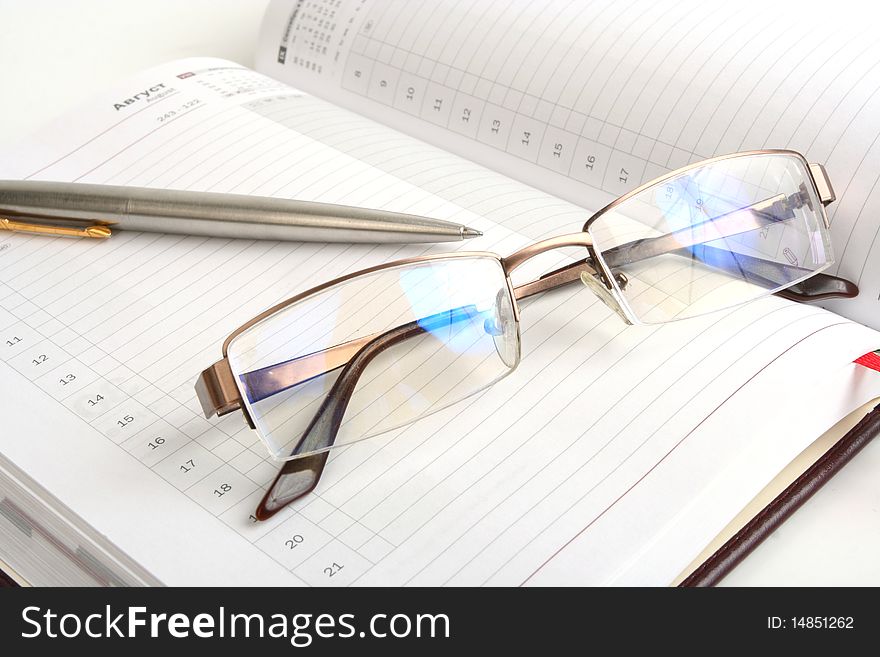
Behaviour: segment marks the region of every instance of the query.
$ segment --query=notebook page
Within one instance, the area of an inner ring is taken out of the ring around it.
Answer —
[[[741,495],[743,480],[771,480],[800,454],[796,441],[779,440],[780,435],[812,436],[816,426],[823,426],[853,411],[852,400],[857,395],[875,399],[880,392],[880,378],[854,364],[790,395],[778,387],[765,386],[769,379],[751,385],[694,431],[683,444],[657,465],[641,483],[643,496],[621,501],[589,525],[555,554],[553,559],[530,577],[528,585],[551,584],[565,579],[565,573],[577,569],[587,555],[593,563],[613,560],[615,567],[605,571],[599,568],[581,581],[591,585],[638,585],[646,581],[671,583],[679,577],[667,555],[691,552],[697,536],[707,546],[724,530],[718,519],[733,509],[743,510],[752,500]],[[813,356],[796,348],[784,354],[775,364],[789,378],[800,374],[809,375]],[[645,521],[648,526],[633,527],[627,520],[634,504],[650,507],[673,505],[679,509],[675,515],[649,516]],[[751,420],[751,408],[761,397],[774,399],[776,413],[756,427]],[[720,461],[726,461],[725,468],[708,483],[691,481],[696,463],[700,470]],[[749,436],[749,446],[719,445],[715,439],[722,425],[729,435]],[[839,336],[826,335],[823,339],[836,340]],[[806,448],[811,442],[806,439],[800,447]],[[692,553],[692,564],[701,552]]]
[[[713,155],[761,148],[793,148],[827,167],[839,200],[829,207],[838,274],[859,283],[862,293],[857,299],[828,303],[834,311],[876,328],[880,326],[880,92],[880,47],[875,30],[880,11],[865,3],[844,1],[829,5],[791,0],[769,3],[752,0],[720,6],[696,0],[632,0],[628,2],[552,0],[485,2],[477,0],[350,0],[301,3],[290,0],[274,0],[264,20],[257,61],[261,71],[592,210],[664,172]]]
[[[183,60],[142,74],[0,158],[0,176],[279,195],[379,207],[461,221],[487,232],[476,244],[398,247],[260,242],[121,232],[105,243],[9,235],[0,240],[0,381],[11,418],[0,439],[3,460],[31,477],[162,582],[173,583],[524,583],[616,499],[641,500],[638,483],[664,453],[674,449],[756,377],[778,389],[790,378],[770,365],[785,351],[816,344],[821,358],[805,360],[791,380],[805,385],[842,367],[880,342],[875,333],[826,312],[773,298],[721,315],[655,328],[626,328],[586,290],[561,290],[523,303],[523,362],[516,372],[481,394],[405,428],[334,452],[317,491],[263,523],[249,518],[276,468],[238,413],[211,422],[203,419],[192,389],[196,374],[219,357],[221,341],[235,328],[275,302],[331,277],[394,258],[453,248],[513,250],[526,239],[492,220],[509,217],[543,233],[582,221],[582,209],[219,59]],[[611,574],[620,563],[598,563],[568,575],[573,581]],[[712,437],[734,449],[748,442],[725,435],[722,428]],[[755,418],[773,415],[774,403],[767,399],[750,413]],[[764,483],[744,479],[739,494],[753,495]],[[656,527],[638,512],[629,519],[635,526]],[[724,467],[718,463],[699,471],[710,479]],[[691,554],[666,555],[682,569]],[[333,562],[344,566],[329,578],[324,569]]]

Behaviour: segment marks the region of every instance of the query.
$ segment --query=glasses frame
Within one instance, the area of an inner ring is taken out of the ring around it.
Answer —
[[[633,322],[620,302],[613,275],[601,257],[597,257],[589,230],[591,225],[603,215],[649,188],[654,187],[694,169],[734,158],[776,154],[796,157],[802,162],[822,207],[814,209],[821,214],[826,231],[830,224],[824,208],[836,198],[823,165],[810,163],[797,151],[782,149],[762,149],[735,153],[698,161],[652,180],[623,195],[590,216],[580,232],[551,237],[525,247],[505,257],[490,251],[465,251],[427,255],[388,262],[341,276],[293,296],[273,306],[234,330],[223,342],[221,359],[202,372],[196,384],[196,391],[207,418],[240,410],[249,426],[255,430],[255,423],[243,401],[228,359],[228,348],[234,339],[261,321],[317,293],[360,276],[396,267],[420,263],[478,257],[495,259],[502,267],[513,310],[518,338],[520,322],[519,300],[581,280],[629,325]],[[268,518],[289,502],[310,492],[318,482],[329,451],[295,457],[286,461],[255,514],[258,519]],[[545,274],[534,280],[514,287],[510,274],[532,258],[557,249],[582,246],[588,250],[589,257]],[[840,296],[851,297],[858,293],[856,286],[848,281],[816,272],[806,283],[818,277],[819,283],[806,286],[799,290],[784,289],[776,294],[800,301],[811,301]],[[266,504],[284,476],[313,472],[313,481],[307,489],[275,509]],[[353,357],[357,349],[351,346],[339,354],[343,364]],[[326,363],[320,373],[327,371]]]
[[[800,161],[808,175],[814,190],[821,202],[821,207],[815,209],[821,216],[825,229],[830,230],[830,222],[824,207],[837,200],[829,177],[823,165],[809,162],[799,151],[788,149],[762,149],[737,152],[700,160],[662,175],[643,184],[616,199],[593,214],[583,226],[582,231],[588,232],[592,224],[612,210],[648,189],[658,186],[687,172],[720,162],[739,158],[766,155],[792,156]],[[605,258],[591,250],[592,262],[600,267],[617,309],[617,313],[628,325],[633,323],[628,316],[629,306],[625,301],[621,303],[623,296],[621,291],[609,276]],[[786,295],[794,301],[816,301],[820,298],[804,299],[794,295]],[[825,267],[810,274],[807,278],[815,276],[832,264],[832,260]],[[593,291],[605,300],[600,290],[592,287]],[[834,293],[824,293],[824,298],[838,295]]]

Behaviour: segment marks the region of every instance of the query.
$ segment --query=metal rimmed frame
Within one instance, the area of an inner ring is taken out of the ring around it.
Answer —
[[[821,203],[820,207],[811,209],[819,213],[826,229],[831,228],[825,207],[837,199],[827,173],[823,165],[809,162],[800,152],[789,149],[761,149],[732,153],[701,160],[669,172],[647,182],[619,197],[596,212],[585,223],[582,230],[588,233],[592,225],[604,215],[649,189],[662,185],[664,182],[678,178],[690,171],[706,167],[716,163],[741,158],[771,155],[791,156],[800,161]],[[625,322],[630,323],[635,314],[629,307],[615,278],[610,275],[610,270],[601,254],[589,248],[593,264],[602,272],[601,280],[608,289],[607,295],[595,286],[590,286]],[[794,300],[803,300],[796,294],[782,295]],[[851,291],[847,291],[842,296],[854,296]],[[836,293],[824,293],[828,296],[835,296]],[[821,272],[815,272],[809,275],[814,276]]]
[[[499,262],[503,270],[519,339],[520,312],[518,300],[580,280],[588,286],[627,323],[631,323],[620,300],[621,294],[617,281],[602,257],[598,257],[593,248],[593,239],[589,232],[591,225],[603,215],[642,192],[695,169],[729,159],[762,155],[780,155],[793,156],[800,160],[823,207],[818,209],[826,228],[830,225],[824,207],[836,199],[828,177],[822,165],[810,164],[799,152],[783,149],[767,149],[730,154],[704,160],[676,170],[642,185],[612,202],[589,217],[581,232],[549,238],[523,248],[506,257],[487,251],[456,252],[415,257],[381,264],[339,277],[305,291],[275,305],[233,331],[222,344],[222,359],[203,371],[196,385],[198,396],[208,417],[214,413],[221,415],[240,410],[251,428],[256,428],[228,361],[228,348],[234,339],[263,320],[309,297],[357,277],[384,270],[420,263],[479,257],[490,258]],[[329,453],[325,451],[295,457],[286,461],[255,514],[258,519],[266,519],[289,502],[311,491],[319,480]],[[543,253],[566,247],[581,247],[587,249],[588,257],[543,275],[537,279],[515,287],[511,280],[511,274],[524,263]],[[783,292],[783,296],[801,301],[821,299],[833,296],[852,296],[858,292],[856,287],[835,277],[817,275],[816,281],[799,292]],[[327,349],[324,353],[337,349],[339,364],[346,364],[355,359],[365,345],[377,337],[366,337]],[[290,483],[288,498],[281,494],[285,482]]]
[[[504,273],[517,327],[521,318],[517,300],[578,280],[580,272],[575,275],[566,268],[552,272],[536,280],[521,286],[514,287],[510,277],[511,273],[526,261],[540,254],[563,247],[591,247],[592,239],[586,232],[580,232],[546,239],[524,248],[507,257],[488,251],[473,251],[435,254],[399,260],[374,266],[342,276],[312,288],[278,303],[239,327],[228,336],[222,346],[223,358],[202,372],[196,386],[197,393],[208,418],[208,409],[221,416],[238,410],[242,411],[249,426],[255,429],[255,425],[246,405],[242,403],[240,392],[228,361],[228,348],[235,338],[267,318],[309,297],[354,278],[380,271],[426,262],[473,258],[489,258],[498,261]],[[594,271],[587,262],[579,263],[580,270]]]

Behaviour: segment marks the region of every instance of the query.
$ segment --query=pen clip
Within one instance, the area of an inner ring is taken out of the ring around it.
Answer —
[[[96,224],[84,227],[59,226],[30,223],[0,216],[0,230],[60,236],[93,238],[104,239],[111,237],[111,229],[107,226]]]

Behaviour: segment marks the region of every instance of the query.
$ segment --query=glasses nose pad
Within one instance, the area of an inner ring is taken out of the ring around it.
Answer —
[[[518,361],[518,339],[515,319],[512,306],[509,300],[509,296],[506,290],[500,290],[496,298],[492,316],[485,319],[483,323],[483,331],[492,337],[496,351],[506,366],[513,369]]]
[[[495,337],[503,335],[503,329],[497,311],[494,317],[486,318],[483,325],[484,331],[489,335]]]
[[[580,280],[608,307],[612,310],[628,325],[632,325],[632,321],[626,316],[618,302],[611,293],[611,292],[599,279],[600,274],[592,274],[585,270],[580,273]]]

